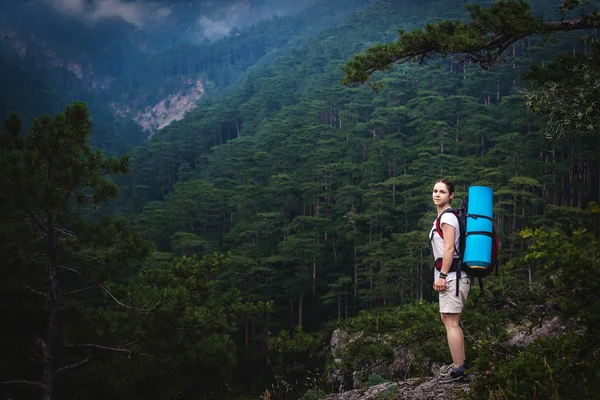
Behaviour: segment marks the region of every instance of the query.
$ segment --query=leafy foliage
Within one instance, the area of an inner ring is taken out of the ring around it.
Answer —
[[[546,136],[551,139],[560,138],[572,131],[595,131],[598,126],[598,110],[597,103],[591,99],[597,98],[600,85],[600,78],[595,67],[600,56],[600,44],[596,38],[586,37],[584,46],[591,53],[575,56],[563,55],[557,56],[553,62],[543,67],[538,64],[533,66],[531,71],[528,75],[534,82],[533,88],[525,92],[526,106],[533,112],[547,114],[548,119],[546,131]]]
[[[397,394],[398,390],[397,386],[392,386],[376,394],[375,399],[376,400],[393,400],[393,399],[397,398]]]
[[[365,383],[365,387],[370,387],[383,383],[388,382],[390,381],[378,374],[374,373],[369,376]]]
[[[597,358],[600,346],[595,334],[599,321],[597,314],[593,311],[598,300],[594,298],[598,288],[598,281],[594,276],[600,267],[597,257],[598,242],[597,234],[580,230],[570,234],[554,229],[523,232],[523,237],[531,242],[529,251],[521,263],[532,265],[543,280],[543,285],[538,286],[536,300],[544,299],[556,301],[559,308],[555,312],[566,328],[566,332],[553,337],[539,339],[523,350],[513,349],[502,355],[480,352],[478,362],[482,378],[477,381],[473,398],[545,398],[552,399],[577,397],[588,398],[598,389],[595,377],[599,373]],[[588,216],[596,220],[598,216],[593,213]]]
[[[302,400],[324,400],[327,396],[323,391],[311,389],[307,391],[299,398]]]

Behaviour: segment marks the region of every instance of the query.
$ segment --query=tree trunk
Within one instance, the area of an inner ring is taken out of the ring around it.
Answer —
[[[294,309],[294,303],[291,299],[290,302],[290,309],[291,323],[293,328],[295,323],[294,316],[295,316]]]
[[[500,99],[500,83],[498,79],[497,86],[497,103],[499,103]]]
[[[313,256],[313,265],[312,284],[312,292],[314,296],[316,293],[316,256]]]
[[[48,223],[48,271],[47,269],[49,289],[48,289],[45,309],[46,313],[46,331],[44,337],[37,339],[42,352],[43,366],[43,373],[41,382],[42,386],[42,400],[52,400],[54,397],[54,383],[56,375],[56,360],[55,337],[58,321],[58,297],[57,256],[58,238],[53,225],[52,217],[50,215]]]
[[[303,296],[301,293],[299,296],[299,300],[298,313],[299,311],[298,320],[298,324],[301,328],[302,326],[303,308]]]
[[[517,206],[517,196],[515,193],[513,196],[513,212],[512,229],[511,234],[516,231],[516,224]],[[516,190],[515,187],[514,190]]]
[[[348,307],[347,294],[345,294],[344,297],[344,301],[345,315],[345,319],[348,319]]]
[[[353,260],[354,280],[354,284],[353,295],[355,299],[357,297],[358,275],[357,251],[356,236],[356,230],[355,211],[353,207],[352,212],[352,220],[353,230],[352,234],[353,244]]]
[[[372,267],[369,267],[369,281],[370,297],[368,303],[368,311],[370,312],[372,309],[373,288],[373,272]]]
[[[419,274],[418,283],[419,281],[419,290],[418,288],[419,294],[419,300],[423,301],[423,284],[424,286],[423,279],[423,249],[421,246],[420,253]]]

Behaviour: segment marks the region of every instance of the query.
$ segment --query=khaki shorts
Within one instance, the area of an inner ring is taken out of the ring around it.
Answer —
[[[452,280],[447,282],[446,289],[439,293],[439,297],[440,313],[461,313],[465,302],[468,296],[470,289],[471,278],[467,277],[461,277],[458,296],[456,296],[456,288],[457,280]]]

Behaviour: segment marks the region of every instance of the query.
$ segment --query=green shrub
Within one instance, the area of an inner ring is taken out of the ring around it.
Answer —
[[[398,398],[397,394],[398,390],[397,386],[392,386],[376,394],[376,395],[373,400],[395,400]]]
[[[370,387],[383,383],[390,382],[389,380],[376,373],[374,373],[370,375],[366,381],[364,386],[367,388]]]
[[[328,396],[323,391],[310,389],[304,393],[300,399],[301,400],[323,400]]]
[[[600,388],[597,379],[600,369],[597,361],[591,360],[589,355],[582,354],[584,336],[573,332],[557,338],[539,339],[525,349],[521,350],[504,360],[488,362],[488,370],[483,370],[484,363],[479,360],[480,372],[480,378],[476,381],[470,399],[545,399],[552,400],[577,398],[582,399],[593,398],[592,394],[597,392]]]
[[[597,250],[600,246],[597,236],[584,230],[565,231],[558,229],[533,230],[521,231],[522,238],[528,242],[529,251],[521,261],[514,260],[513,271],[530,271],[533,277],[531,287],[524,291],[538,297],[528,306],[529,312],[521,314],[522,320],[539,325],[546,319],[558,316],[568,331],[559,336],[539,339],[523,349],[502,346],[497,340],[479,340],[473,370],[479,374],[469,398],[474,399],[583,399],[596,398],[600,387],[598,377],[600,373],[600,344],[597,333],[600,323],[597,305],[600,300],[600,260]]]
[[[361,312],[355,317],[341,322],[341,328],[351,339],[345,347],[336,351],[331,357],[342,361],[338,363],[328,362],[328,371],[335,371],[340,370],[350,377],[354,370],[361,371],[361,377],[370,375],[372,366],[376,364],[387,363],[391,364],[395,356],[395,349],[405,346],[411,347],[416,358],[411,367],[411,372],[415,375],[428,374],[430,360],[439,361],[447,360],[450,356],[448,349],[438,345],[440,340],[447,337],[439,317],[439,305],[430,303],[405,305],[396,309],[377,310],[377,312]]]

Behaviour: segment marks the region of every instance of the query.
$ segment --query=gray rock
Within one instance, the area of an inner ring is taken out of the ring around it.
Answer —
[[[541,325],[534,325],[529,322],[524,322],[520,325],[516,326],[509,326],[508,331],[511,337],[506,344],[519,347],[527,347],[534,341],[542,337],[556,337],[562,335],[566,331],[566,327],[561,323],[558,317],[555,317],[549,320],[544,320]]]
[[[470,388],[468,380],[446,384],[442,383],[436,378],[415,378],[397,382],[387,382],[364,389],[348,391],[344,393],[331,394],[326,400],[377,400],[378,395],[382,397],[382,392],[390,390],[395,387],[394,395],[388,398],[400,400],[452,400],[458,392],[468,392]]]

